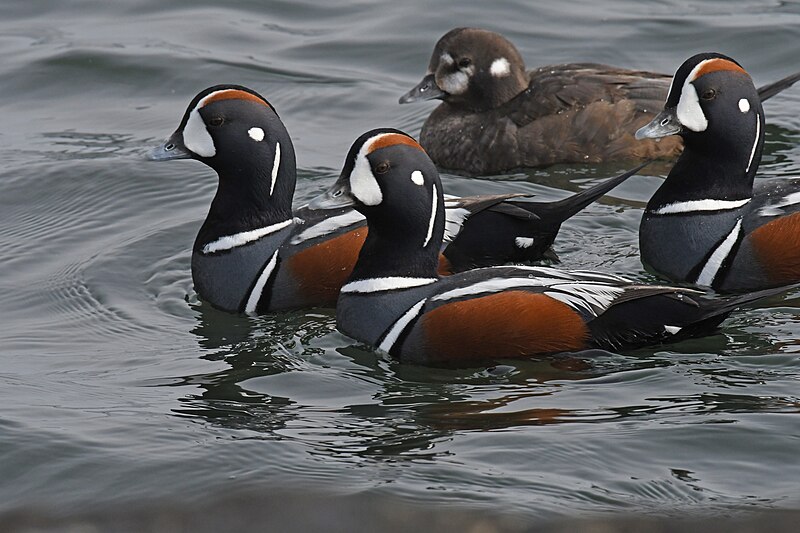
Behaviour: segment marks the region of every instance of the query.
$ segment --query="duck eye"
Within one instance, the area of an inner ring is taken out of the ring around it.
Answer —
[[[390,165],[388,161],[383,161],[379,163],[378,163],[375,168],[375,172],[378,174],[384,174],[388,172],[390,168]]]
[[[472,63],[471,59],[467,57],[464,57],[458,60],[458,67],[461,68],[465,68],[469,67]]]
[[[213,116],[208,120],[208,124],[212,126],[219,126],[223,124],[224,120],[222,116]]]
[[[706,89],[708,90],[704,91],[701,97],[705,100],[711,100],[715,98],[717,93],[714,89]]]

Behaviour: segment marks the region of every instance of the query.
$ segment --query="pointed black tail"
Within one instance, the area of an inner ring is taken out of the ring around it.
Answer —
[[[758,93],[762,102],[790,87],[800,80],[800,71],[770,84],[758,88]]]

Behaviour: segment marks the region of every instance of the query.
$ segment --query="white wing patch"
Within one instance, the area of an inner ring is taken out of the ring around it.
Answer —
[[[445,219],[444,242],[451,242],[460,232],[466,220],[471,213],[468,209],[461,207],[457,197],[445,198]]]
[[[530,248],[534,242],[534,238],[524,237],[515,237],[515,243],[517,247],[523,249]]]
[[[365,219],[365,217],[356,211],[352,210],[343,214],[324,219],[318,223],[305,229],[291,239],[290,244],[294,245],[319,237],[333,233],[341,228],[355,224]]]

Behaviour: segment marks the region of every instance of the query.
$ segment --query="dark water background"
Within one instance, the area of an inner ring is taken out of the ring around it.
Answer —
[[[753,1],[400,2],[355,0],[306,2],[56,1],[8,1],[0,5],[0,162],[0,512],[32,506],[62,512],[149,502],[187,502],[241,491],[266,495],[286,490],[333,494],[383,495],[427,508],[454,503],[537,519],[597,512],[722,513],[741,508],[796,507],[800,501],[800,328],[797,293],[733,316],[715,336],[664,347],[591,357],[506,362],[498,367],[445,370],[403,365],[367,351],[335,331],[333,313],[321,310],[255,318],[222,314],[197,301],[188,269],[191,244],[216,186],[214,174],[198,162],[147,163],[143,151],[173,131],[193,94],[214,83],[241,83],[260,91],[275,105],[290,131],[298,154],[298,203],[316,195],[338,174],[344,154],[354,138],[372,127],[395,126],[415,134],[434,105],[398,106],[396,98],[420,80],[437,37],[456,25],[482,26],[503,32],[517,44],[529,65],[588,60],[671,73],[688,54],[715,49],[739,59],[760,85],[800,69],[800,3]],[[636,230],[643,206],[669,167],[661,164],[632,180],[564,226],[556,247],[566,268],[597,268],[648,280],[638,260]],[[454,195],[519,191],[554,199],[622,169],[619,165],[562,167],[483,180],[444,176],[445,188]],[[768,146],[761,170],[766,177],[800,175],[800,89],[796,88],[766,104]]]

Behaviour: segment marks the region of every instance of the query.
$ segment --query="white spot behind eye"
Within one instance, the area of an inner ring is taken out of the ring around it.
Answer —
[[[454,64],[454,60],[453,58],[449,53],[445,52],[446,53],[442,53],[440,57],[440,61],[448,65],[450,65]]]
[[[739,100],[738,105],[741,112],[744,113],[748,112],[750,109],[750,104],[748,100],[744,98],[743,98]]]
[[[248,134],[250,138],[256,141],[262,141],[265,136],[264,130],[258,127],[253,127],[248,130]]]
[[[412,182],[420,186],[424,184],[424,177],[421,171],[417,170],[416,170],[412,172],[411,177]]]
[[[492,76],[497,77],[503,77],[509,75],[510,71],[510,66],[509,62],[506,58],[502,57],[493,61],[490,68],[490,72]]]

